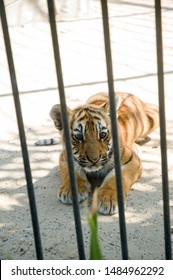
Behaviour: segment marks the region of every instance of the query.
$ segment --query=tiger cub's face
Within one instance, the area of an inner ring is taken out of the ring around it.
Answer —
[[[109,159],[112,153],[112,143],[110,129],[110,121],[108,115],[104,110],[100,108],[87,107],[85,108],[80,108],[74,111],[73,115],[72,115],[70,124],[71,134],[72,148],[75,161],[88,172],[96,171],[103,167],[103,166]]]
[[[109,105],[105,104],[100,106],[82,106],[72,110],[69,109],[70,127],[72,148],[74,159],[74,161],[80,165],[87,172],[91,172],[96,171],[102,168],[109,160],[112,154],[112,144],[110,123],[110,119],[108,113],[108,106]],[[50,114],[55,123],[55,125],[59,130],[61,120],[60,119],[60,113],[53,111],[53,108],[59,105],[55,105],[52,109]],[[59,116],[59,118],[56,117]]]

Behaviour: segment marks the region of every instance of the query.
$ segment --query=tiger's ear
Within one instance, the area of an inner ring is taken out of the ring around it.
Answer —
[[[54,105],[50,111],[50,116],[51,118],[54,122],[55,127],[59,130],[61,131],[63,128],[61,113],[61,108],[60,104],[55,104],[57,105]],[[68,115],[71,115],[72,111],[71,109],[67,107]]]
[[[109,113],[110,109],[109,102],[106,102],[102,103],[100,107],[102,108],[100,109],[102,109],[107,113]],[[118,95],[116,95],[115,100],[116,108],[116,110],[117,112],[121,104],[121,101]]]
[[[109,102],[105,102],[101,104],[100,107],[101,109],[107,113],[109,113]]]
[[[122,102],[122,101],[119,95],[117,93],[115,97],[116,106],[116,110],[117,112],[119,108]]]

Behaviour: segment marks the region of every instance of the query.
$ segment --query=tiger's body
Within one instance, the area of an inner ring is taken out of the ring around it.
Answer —
[[[102,214],[112,214],[116,213],[117,201],[115,171],[116,167],[114,161],[111,128],[111,123],[109,115],[109,102],[107,93],[99,93],[90,97],[85,105],[80,106],[73,110],[69,110],[69,118],[72,149],[74,160],[75,173],[76,177],[79,202],[85,200],[88,196],[90,190],[98,186],[98,211]],[[135,142],[140,138],[144,138],[159,126],[159,116],[157,106],[143,102],[138,98],[131,94],[127,93],[116,93],[117,120],[121,162],[123,191],[124,191],[124,198],[133,184],[140,178],[142,171],[141,161],[136,151]],[[72,204],[72,198],[67,163],[67,157],[65,147],[60,154],[59,162],[60,174],[62,182],[58,189],[58,194],[59,198],[63,203]],[[54,122],[57,129],[62,131],[61,113],[59,105],[54,105],[51,111],[50,115]]]

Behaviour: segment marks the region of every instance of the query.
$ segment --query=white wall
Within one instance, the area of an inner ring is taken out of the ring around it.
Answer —
[[[9,26],[22,26],[26,24],[31,23],[33,24],[38,21],[47,20],[48,16],[47,15],[47,0],[5,0],[6,11],[8,19]],[[93,1],[91,0],[55,0],[55,4],[57,12],[57,20],[64,20],[75,19],[88,16],[91,5]]]

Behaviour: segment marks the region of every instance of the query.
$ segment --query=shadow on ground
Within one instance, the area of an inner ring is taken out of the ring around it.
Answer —
[[[159,146],[153,148],[152,142],[148,142],[141,154],[143,161],[143,176],[133,187],[127,198],[126,215],[127,235],[128,239],[129,255],[130,259],[164,259],[164,244],[163,229],[162,198],[160,160]],[[57,198],[57,186],[60,181],[59,173],[57,165],[54,160],[58,158],[59,145],[56,146],[33,148],[29,146],[32,170],[34,175],[34,186],[38,213],[42,242],[44,257],[46,259],[78,259],[75,231],[72,206],[63,205]],[[1,179],[1,246],[0,253],[2,259],[35,259],[35,253],[31,221],[24,175],[22,165],[21,155],[20,151],[1,150],[1,154],[5,159],[2,169],[4,175]],[[99,216],[99,236],[101,245],[105,259],[121,259],[121,247],[120,243],[118,214],[111,216]],[[87,257],[89,252],[89,243],[90,237],[88,225],[87,216],[90,211],[87,202],[82,202],[80,206],[85,248]]]

